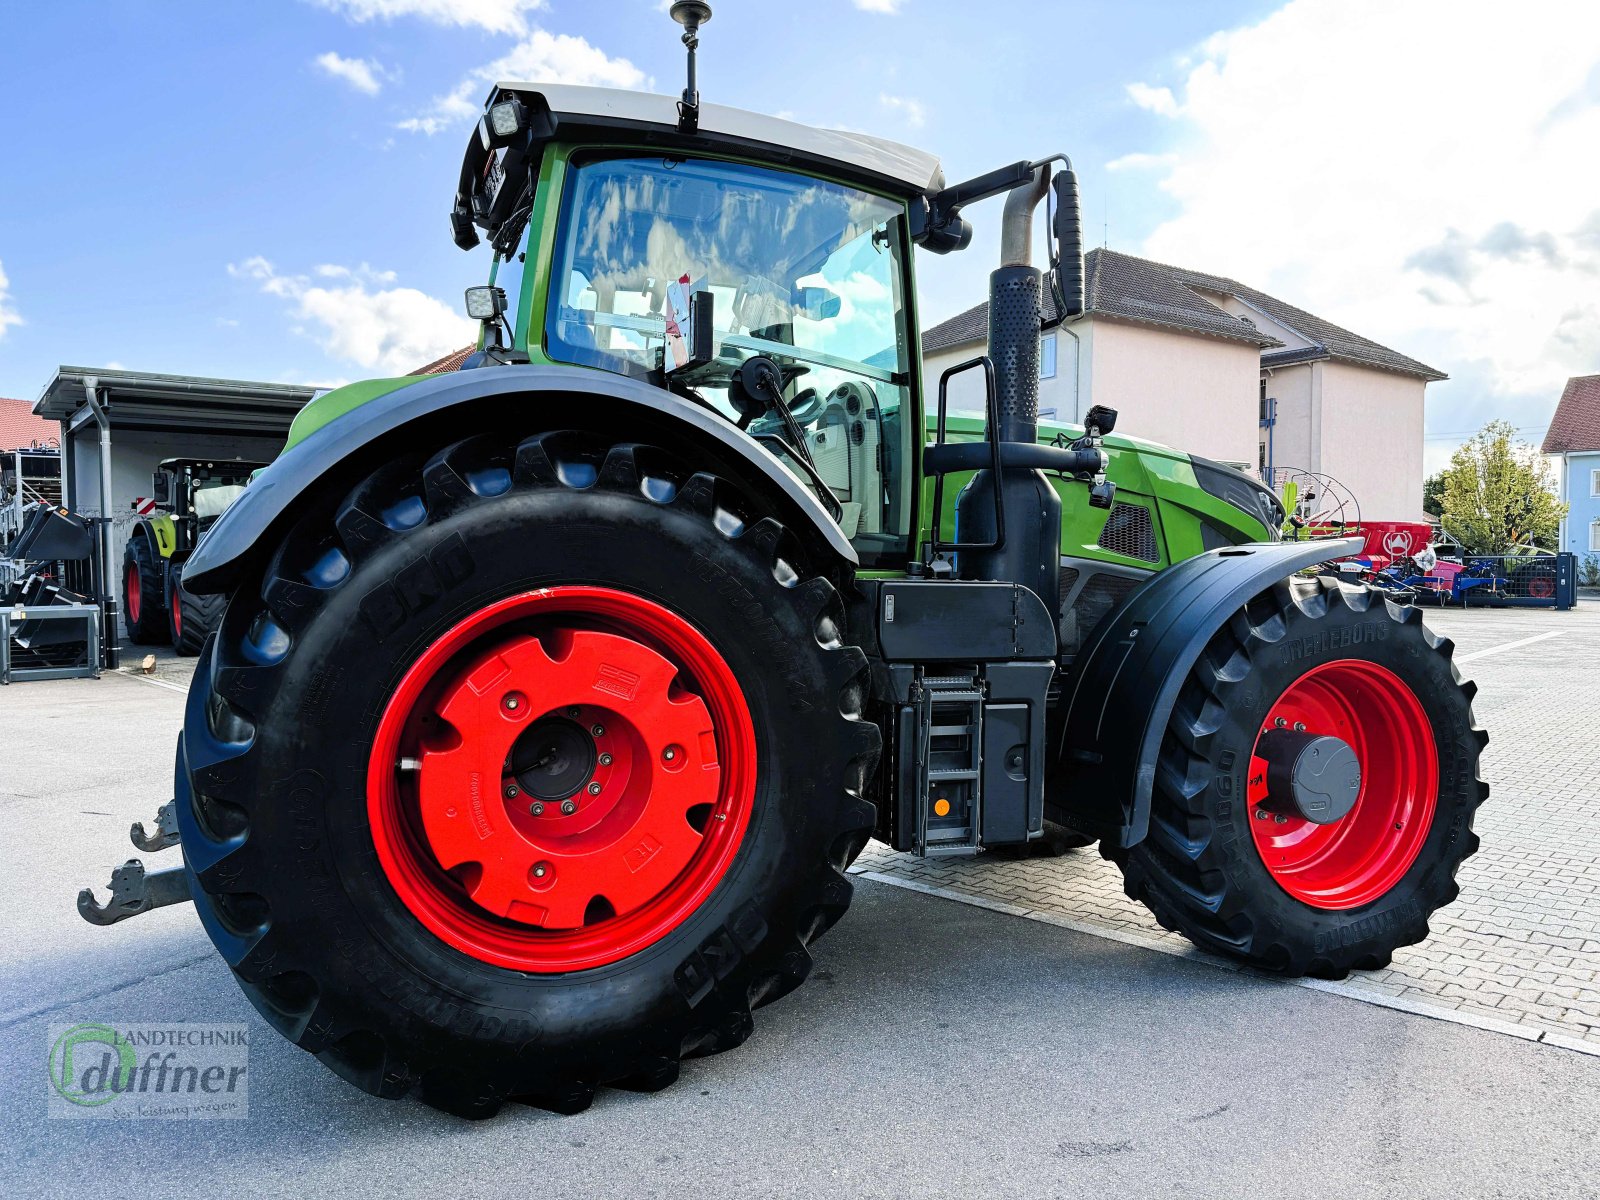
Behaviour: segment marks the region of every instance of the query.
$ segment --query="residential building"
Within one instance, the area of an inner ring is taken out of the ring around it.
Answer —
[[[1087,312],[1078,320],[1062,324],[1052,298],[1047,298],[1041,349],[1041,414],[1043,419],[1076,424],[1094,403],[1119,410],[1119,430],[1252,470],[1269,480],[1295,469],[1330,475],[1355,495],[1364,516],[1376,519],[1422,519],[1423,408],[1426,383],[1446,378],[1444,373],[1236,280],[1099,249],[1086,255]],[[980,304],[924,331],[923,348],[928,379],[982,350],[987,336],[987,304]],[[952,380],[951,407],[969,414],[981,412],[981,379],[974,373]]]
[[[1569,510],[1560,527],[1557,549],[1583,555],[1600,553],[1600,374],[1569,378],[1542,446],[1543,453],[1559,458],[1558,478],[1560,498],[1568,503]]]
[[[13,451],[59,445],[60,427],[56,422],[34,415],[31,401],[0,398],[0,454]]]

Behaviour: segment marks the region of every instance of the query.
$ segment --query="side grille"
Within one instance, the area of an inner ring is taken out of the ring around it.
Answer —
[[[1140,505],[1116,503],[1097,542],[1101,547],[1112,552],[1149,562],[1158,562],[1160,557],[1157,547],[1150,509]]]

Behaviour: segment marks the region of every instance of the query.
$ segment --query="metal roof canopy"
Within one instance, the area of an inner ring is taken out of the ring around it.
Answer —
[[[211,432],[286,437],[294,416],[320,389],[305,386],[208,378],[63,365],[42,391],[32,410],[36,416],[67,422],[70,434],[95,421],[87,390],[92,382],[114,430],[178,433]]]

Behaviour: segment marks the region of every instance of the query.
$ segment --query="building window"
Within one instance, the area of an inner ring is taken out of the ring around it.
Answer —
[[[1591,488],[1590,493],[1591,497],[1600,497],[1600,469],[1591,469]]]
[[[1597,519],[1590,524],[1590,552],[1596,553],[1600,553],[1600,519]]]
[[[1057,367],[1057,339],[1055,333],[1041,337],[1039,364],[1039,378],[1044,379],[1055,378]]]

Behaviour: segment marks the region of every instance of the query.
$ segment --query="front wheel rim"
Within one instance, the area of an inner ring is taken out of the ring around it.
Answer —
[[[468,616],[431,645],[404,676],[381,716],[368,769],[368,814],[379,861],[402,904],[442,941],[482,962],[532,972],[570,971],[613,963],[661,940],[704,904],[732,864],[750,820],[755,784],[755,734],[748,707],[731,669],[698,629],[651,599],[606,587],[563,586],[509,597]]]
[[[1417,860],[1432,825],[1438,797],[1439,761],[1432,728],[1416,694],[1392,670],[1360,658],[1321,663],[1292,682],[1270,709],[1256,740],[1249,778],[1250,819],[1254,845],[1273,879],[1291,896],[1312,907],[1337,911],[1357,908],[1376,901],[1397,885]],[[1323,825],[1271,810],[1266,787],[1267,764],[1261,752],[1261,736],[1274,729],[1290,729],[1339,738],[1353,748],[1361,767],[1360,789],[1354,807],[1338,821]]]
[[[132,623],[137,623],[140,617],[141,587],[139,570],[136,563],[126,575],[125,588],[128,620]]]

